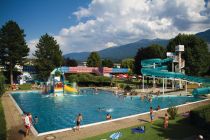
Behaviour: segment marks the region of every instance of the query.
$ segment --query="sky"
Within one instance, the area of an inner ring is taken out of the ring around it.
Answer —
[[[9,19],[17,22],[19,26],[23,29],[26,35],[25,39],[30,49],[30,55],[31,57],[35,50],[40,37],[46,33],[52,35],[57,41],[64,55],[65,54],[73,52],[96,51],[137,41],[141,39],[156,39],[154,38],[169,39],[174,37],[180,33],[187,33],[191,34],[204,31],[210,28],[210,4],[209,0],[0,0],[0,27],[5,24]]]

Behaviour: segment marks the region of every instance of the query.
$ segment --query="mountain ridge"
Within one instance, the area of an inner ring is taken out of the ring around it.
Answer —
[[[162,45],[164,48],[167,45],[170,39],[161,39],[158,38],[154,39],[142,39],[135,42],[123,45],[113,47],[104,49],[99,51],[98,52],[102,60],[103,59],[110,59],[116,61],[118,61],[125,58],[133,58],[136,54],[138,50],[139,49],[154,44]],[[74,52],[76,53],[72,53],[66,54],[65,53],[64,58],[69,58],[74,59],[78,61],[86,61],[88,57],[91,52]],[[197,36],[203,39],[207,42],[209,47],[210,47],[210,29],[208,29],[208,30],[194,34]]]

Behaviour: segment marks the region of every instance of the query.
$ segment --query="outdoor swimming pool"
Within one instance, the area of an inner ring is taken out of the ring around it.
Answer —
[[[187,102],[192,102],[197,101],[202,99],[192,97],[180,96],[153,97],[152,103],[148,102],[146,99],[142,101],[139,97],[128,97],[118,96],[111,93],[113,92],[99,90],[97,95],[94,93],[93,89],[83,89],[80,95],[75,95],[65,94],[65,96],[55,97],[47,95],[44,95],[38,92],[33,91],[31,92],[18,92],[12,93],[12,96],[15,100],[21,109],[26,112],[31,112],[33,116],[38,116],[39,122],[34,126],[39,133],[55,130],[72,127],[76,126],[75,125],[75,119],[78,113],[82,113],[83,117],[82,125],[87,124],[103,121],[105,121],[106,116],[107,112],[111,114],[113,119],[141,113],[148,112],[151,105],[155,109],[159,104],[162,109],[171,106],[183,104]],[[97,109],[101,107],[101,110]]]

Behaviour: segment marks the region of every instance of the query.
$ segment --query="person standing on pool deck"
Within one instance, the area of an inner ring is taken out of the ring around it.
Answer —
[[[165,113],[164,122],[164,128],[167,128],[168,126],[168,122],[169,118],[167,113]]]
[[[153,123],[154,116],[152,107],[150,107],[150,115],[151,123]]]
[[[81,122],[83,118],[81,113],[79,113],[76,119],[76,128],[79,132]]]
[[[24,119],[24,125],[26,129],[25,136],[28,135],[29,135],[29,131],[31,126],[30,114],[28,112]]]

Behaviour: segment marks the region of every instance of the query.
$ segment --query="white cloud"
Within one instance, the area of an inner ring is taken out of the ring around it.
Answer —
[[[90,10],[89,10],[85,8],[80,7],[78,11],[74,12],[73,15],[74,15],[78,18],[76,19],[80,19],[82,17],[87,17],[91,15]]]
[[[34,52],[35,54],[36,47],[35,47],[38,42],[38,39],[33,39],[35,40],[29,40],[31,41],[27,42],[27,44],[30,50],[29,55],[29,57],[33,57]]]
[[[88,7],[80,7],[79,10],[74,12],[73,15],[75,15],[79,21],[77,25],[66,28],[61,29],[60,33],[57,35],[55,37],[60,45],[62,50],[64,54],[71,52],[93,51],[97,51],[106,48],[106,47],[124,44],[136,41],[145,38],[149,39],[156,38],[169,38],[173,37],[179,33],[195,33],[210,28],[210,16],[209,3],[205,4],[204,0],[193,0],[189,1],[185,0],[92,0]]]
[[[110,48],[118,45],[113,42],[107,42],[105,45],[105,47]]]

